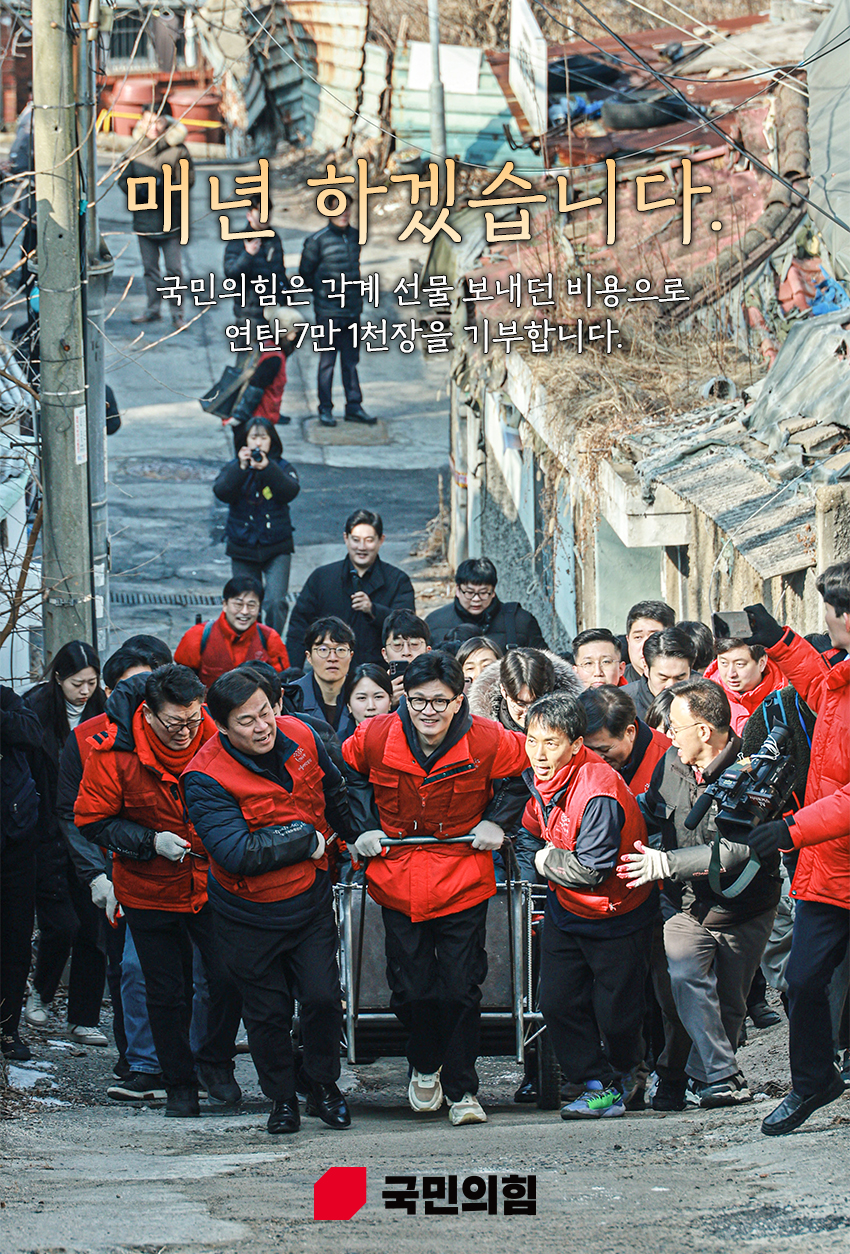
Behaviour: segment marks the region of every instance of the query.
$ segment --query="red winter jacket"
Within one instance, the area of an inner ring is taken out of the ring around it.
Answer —
[[[383,832],[392,837],[435,836],[439,838],[466,835],[480,822],[492,795],[492,780],[520,775],[527,765],[523,737],[494,721],[473,716],[468,731],[426,772],[411,752],[399,713],[364,720],[343,746],[343,755],[348,764],[371,782]],[[414,923],[462,911],[492,896],[496,890],[492,852],[473,850],[469,844],[390,849],[369,861],[366,874],[371,896],[380,904],[408,915]]]
[[[523,828],[535,837],[564,850],[575,851],[585,809],[593,797],[613,798],[622,808],[625,818],[617,861],[619,866],[625,854],[634,852],[637,841],[646,841],[646,827],[634,796],[620,775],[589,748],[583,746],[570,762],[562,786],[546,806],[534,787],[523,817]],[[631,890],[617,875],[615,867],[597,887],[571,888],[549,881],[562,906],[571,913],[583,918],[597,918],[629,913],[644,902],[652,891],[652,883]]]
[[[231,627],[222,611],[218,619],[214,621],[203,650],[202,642],[206,624],[196,624],[185,633],[174,652],[175,662],[185,665],[196,672],[204,685],[208,687],[221,675],[237,667],[243,662],[261,660],[269,663],[279,671],[289,668],[288,653],[279,634],[270,627],[257,623],[243,633],[238,633]]]
[[[279,368],[275,377],[271,384],[264,389],[262,397],[254,412],[252,417],[261,417],[273,424],[278,424],[280,417],[280,406],[287,379],[286,360],[283,351],[278,348],[262,348],[260,362],[275,357],[279,362]]]
[[[850,659],[831,667],[811,644],[788,629],[781,641],[769,649],[769,655],[779,666],[787,679],[816,714],[804,806],[794,814],[790,831],[793,842],[800,852],[791,890],[794,898],[850,908]]]
[[[123,695],[118,687],[112,696],[126,697],[126,717],[109,724],[106,730],[93,736],[74,813],[76,825],[91,839],[113,851],[113,884],[116,898],[122,905],[143,909],[197,912],[206,904],[208,863],[206,852],[186,815],[180,781],[159,761],[143,728],[144,714],[140,705],[132,711],[132,700],[144,698],[129,687]],[[174,862],[152,852],[155,832],[168,830],[189,841],[191,852],[180,862]],[[206,713],[197,737],[196,749],[217,732],[212,720]]]
[[[773,691],[785,687],[787,682],[780,667],[769,657],[763,678],[756,688],[746,693],[738,692],[726,686],[720,676],[718,664],[716,658],[705,671],[705,678],[713,681],[721,686],[732,704],[743,706],[749,716]],[[742,732],[738,726],[734,726],[735,719],[733,716],[733,729],[739,736]],[[745,725],[745,720],[741,725]]]
[[[291,792],[267,769],[264,757],[246,758],[218,735],[204,745],[182,773],[188,808],[210,854],[211,874],[229,893],[253,902],[278,902],[297,895],[312,887],[317,871],[328,869],[327,852],[318,860],[307,859],[259,874],[247,874],[226,870],[218,859],[237,861],[240,843],[248,834],[262,828],[299,821],[313,825],[327,840],[332,832],[326,817],[319,743],[311,728],[292,716],[278,717],[278,743],[292,786]]]

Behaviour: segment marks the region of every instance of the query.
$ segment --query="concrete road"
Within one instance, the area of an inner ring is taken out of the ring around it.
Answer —
[[[216,502],[210,488],[220,468],[232,454],[232,442],[217,419],[204,413],[198,400],[239,355],[232,353],[225,332],[233,303],[225,301],[201,310],[188,303],[181,309],[190,324],[173,335],[167,301],[162,322],[140,328],[130,321],[145,305],[137,243],[123,196],[113,187],[102,200],[101,228],[117,263],[107,299],[106,372],[123,414],[122,429],[108,440],[113,646],[133,631],[155,632],[174,645],[199,611],[212,617],[209,597],[217,597],[231,570],[222,539],[227,509]],[[338,370],[335,391],[338,428],[315,433],[317,354],[304,347],[289,358],[283,407],[292,422],[279,428],[286,457],[298,467],[303,490],[291,509],[297,534],[291,588],[297,590],[315,565],[341,557],[342,524],[350,510],[364,505],[383,513],[387,534],[383,555],[415,576],[423,566],[409,555],[428,520],[437,514],[437,474],[447,473],[448,445],[447,357],[381,352],[363,353],[360,373],[366,408],[380,420],[375,429],[342,422],[343,399]],[[192,227],[184,255],[184,277],[222,276],[223,251],[216,217],[209,212],[208,176],[219,173],[224,188],[241,167],[200,165],[192,199]],[[363,250],[363,274],[381,274],[381,306],[368,316],[403,319],[390,290],[424,254],[412,240],[400,245],[379,222]],[[289,274],[297,267],[304,237],[323,224],[303,184],[275,174],[273,222],[283,236]],[[175,595],[189,593],[202,599],[196,607],[174,606]]]
[[[267,1112],[250,1059],[241,1055],[236,1071],[246,1097],[238,1114],[215,1113],[205,1104],[200,1120],[165,1120],[161,1109],[126,1109],[102,1097],[115,1051],[72,1052],[55,1029],[36,1050],[36,1060],[12,1073],[37,1099],[2,1129],[3,1159],[0,1217],[0,1249],[6,1254],[277,1254],[292,1251],[365,1254],[386,1250],[424,1254],[474,1250],[480,1254],[504,1254],[507,1247],[528,1252],[586,1250],[594,1254],[679,1254],[751,1251],[760,1254],[846,1250],[850,1228],[850,1180],[846,1169],[850,1100],[846,1097],[818,1114],[793,1137],[769,1139],[759,1134],[759,1122],[776,1099],[767,1097],[737,1110],[659,1115],[649,1112],[593,1123],[565,1123],[554,1113],[511,1104],[519,1072],[509,1059],[481,1060],[481,1100],[491,1115],[487,1126],[451,1128],[445,1112],[416,1116],[405,1103],[406,1069],[401,1059],[384,1059],[369,1067],[343,1068],[353,1116],[352,1129],[336,1133],[310,1118],[296,1136],[270,1138],[265,1129]],[[536,1175],[537,1215],[478,1214],[432,1215],[385,1209],[382,1194],[388,1174],[422,1176],[521,1175]],[[313,1185],[331,1166],[367,1169],[367,1204],[348,1223],[313,1220]],[[780,1027],[754,1034],[742,1056],[752,1087],[776,1085],[766,1077],[785,1072],[785,1029]]]

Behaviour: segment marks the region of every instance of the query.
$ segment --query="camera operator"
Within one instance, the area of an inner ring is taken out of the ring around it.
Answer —
[[[693,678],[671,687],[670,732],[673,745],[655,768],[648,790],[638,799],[651,837],[659,834],[661,848],[644,849],[625,857],[626,866],[618,872],[633,888],[663,878],[664,942],[673,996],[681,1023],[691,1037],[692,1047],[686,1066],[704,1108],[727,1106],[753,1100],[734,1053],[746,1012],[746,998],[771,930],[780,894],[779,858],[775,853],[737,896],[725,896],[751,854],[747,845],[720,840],[720,893],[710,886],[708,872],[716,829],[711,809],[691,831],[685,823],[698,798],[739,756],[742,741],[732,732],[730,703],[720,686],[703,678]]]
[[[796,903],[792,947],[786,971],[789,1007],[789,1043],[792,1091],[762,1123],[763,1133],[776,1136],[797,1129],[814,1111],[839,1097],[845,1086],[834,1060],[833,1032],[827,991],[830,980],[846,954],[850,932],[850,857],[848,851],[850,812],[850,660],[831,665],[811,644],[776,622],[762,605],[745,607],[753,633],[749,642],[763,646],[816,716],[804,805],[793,815],[756,827],[748,836],[750,847],[763,859],[778,851],[800,850],[790,895]],[[850,632],[850,563],[843,563],[825,572],[817,582],[826,603],[827,623],[831,633],[836,625]]]

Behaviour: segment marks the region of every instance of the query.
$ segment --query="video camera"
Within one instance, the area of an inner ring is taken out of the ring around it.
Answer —
[[[747,843],[741,837],[756,826],[780,817],[791,796],[796,769],[789,747],[791,733],[785,723],[776,723],[759,750],[747,759],[741,759],[723,773],[718,780],[708,786],[685,819],[685,828],[693,831],[703,819],[713,801],[718,805],[716,827],[721,836],[733,842]]]

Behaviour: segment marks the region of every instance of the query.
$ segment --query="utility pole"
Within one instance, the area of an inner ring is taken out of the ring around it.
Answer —
[[[69,0],[32,0],[33,47],[36,51],[33,86],[33,123],[38,240],[40,380],[39,426],[44,514],[43,540],[44,654],[47,663],[68,640],[95,641],[92,588],[84,365],[75,106]]]
[[[441,163],[445,162],[447,150],[444,91],[440,71],[440,53],[439,0],[428,0],[429,33],[432,71],[430,91],[430,143],[432,159]]]
[[[92,557],[92,576],[98,651],[103,658],[109,651],[108,510],[106,480],[106,405],[104,347],[104,325],[105,297],[114,266],[113,259],[100,234],[97,213],[96,74],[97,43],[100,0],[89,0],[86,27],[81,33],[78,60],[79,137],[85,183],[86,223],[84,330],[89,492],[90,496],[90,530]]]

